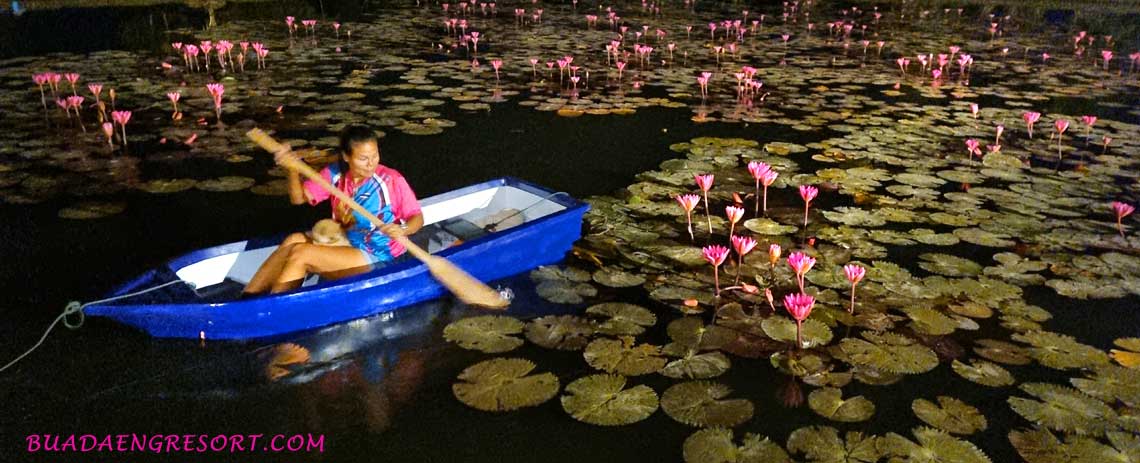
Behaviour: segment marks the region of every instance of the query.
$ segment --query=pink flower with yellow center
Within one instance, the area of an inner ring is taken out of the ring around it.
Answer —
[[[685,194],[683,195],[677,195],[675,198],[676,200],[686,212],[687,224],[687,228],[690,234],[691,240],[695,238],[693,232],[691,220],[691,213],[699,202],[700,200],[700,196],[693,194]]]
[[[706,217],[708,222],[708,230],[710,234],[712,234],[711,215],[709,211],[708,200],[708,192],[711,188],[715,178],[713,174],[696,174],[694,177],[696,183],[703,193],[706,213]]]
[[[818,195],[818,188],[807,185],[802,185],[798,187],[801,198],[805,201],[804,226],[806,227],[808,223],[808,215],[811,201]]]
[[[803,345],[802,336],[802,322],[808,318],[814,306],[815,298],[802,292],[798,294],[789,294],[784,297],[785,308],[796,322],[797,326],[797,349],[802,349]]]
[[[853,264],[848,264],[843,267],[844,272],[846,277],[852,286],[851,297],[851,304],[849,308],[849,313],[853,313],[855,304],[855,293],[856,285],[862,280],[867,270],[861,266]]]
[[[1135,207],[1126,203],[1116,201],[1112,201],[1111,206],[1116,215],[1117,221],[1117,226],[1121,236],[1124,237],[1124,232],[1122,224],[1122,219],[1135,211]]]
[[[804,290],[804,277],[809,270],[813,267],[816,262],[815,258],[806,255],[801,252],[794,252],[787,257],[787,264],[795,271],[797,282],[801,292]]]
[[[714,270],[715,294],[718,298],[720,294],[719,281],[719,266],[723,264],[729,253],[729,249],[726,247],[718,245],[712,245],[708,246],[705,246],[702,250],[703,257],[713,266]]]

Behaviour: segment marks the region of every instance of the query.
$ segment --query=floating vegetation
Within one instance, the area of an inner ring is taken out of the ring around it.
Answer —
[[[1114,427],[1116,413],[1102,402],[1071,388],[1045,383],[1025,383],[1019,387],[1039,400],[1028,399],[1021,397],[1010,397],[1008,401],[1012,409],[1027,420],[1053,430],[1083,434],[1100,435]]]
[[[692,426],[701,427],[717,426],[731,428],[747,421],[753,416],[753,404],[745,399],[723,399],[731,393],[731,389],[722,384],[702,381],[676,383],[662,394],[660,404],[664,412],[678,422]]]
[[[193,186],[204,191],[219,192],[229,192],[245,190],[253,186],[257,182],[253,178],[233,176],[228,176],[210,180],[200,181]]]
[[[747,433],[743,437],[741,445],[736,445],[733,440],[733,430],[725,428],[713,427],[700,430],[687,437],[683,445],[683,458],[686,463],[719,463],[750,462],[791,463],[789,456],[779,444],[757,434]]]
[[[126,204],[121,202],[107,202],[85,201],[60,210],[58,213],[59,218],[78,220],[86,220],[103,218],[119,214],[126,210]]]
[[[808,403],[811,409],[821,416],[835,421],[846,422],[857,422],[869,420],[876,410],[874,404],[862,396],[857,396],[846,399],[841,398],[842,392],[839,388],[825,387],[813,391],[808,397]]]
[[[595,333],[595,327],[584,318],[572,315],[563,315],[559,316],[549,315],[532,320],[526,324],[525,333],[526,339],[533,343],[546,348],[574,351],[584,349],[589,341],[589,337]]]
[[[928,348],[907,337],[893,333],[876,334],[865,332],[862,339],[852,338],[844,338],[834,350],[835,357],[845,359],[853,364],[892,373],[905,374],[923,373],[932,369],[938,364],[937,355]]]
[[[789,453],[808,462],[987,462],[986,454],[958,436],[1001,427],[948,391],[934,399],[899,396],[928,427],[877,436],[816,425],[828,421],[878,423],[899,405],[841,395],[851,381],[907,392],[903,377],[948,368],[985,394],[1005,395],[1014,412],[1038,428],[1008,433],[1017,452],[1028,461],[1134,461],[1140,422],[1140,339],[1121,338],[1108,353],[1069,335],[1051,317],[1064,311],[1096,311],[1072,301],[1140,296],[1140,236],[1125,203],[1135,203],[1140,136],[1129,36],[1095,23],[1072,43],[1068,26],[1035,25],[1036,4],[991,17],[992,5],[940,8],[921,2],[832,6],[813,1],[756,7],[750,14],[728,4],[694,10],[659,4],[613,6],[613,18],[587,19],[594,13],[567,5],[531,6],[513,16],[472,3],[391,8],[354,28],[351,39],[284,36],[279,22],[241,21],[217,29],[173,31],[194,40],[262,36],[274,54],[241,70],[194,71],[179,53],[104,52],[14,59],[0,71],[6,110],[0,117],[0,202],[49,205],[63,218],[102,218],[125,211],[124,195],[151,194],[288,194],[282,168],[250,173],[265,158],[240,138],[245,127],[270,126],[313,166],[336,160],[337,130],[350,124],[371,123],[398,139],[454,135],[456,127],[481,128],[488,113],[533,116],[550,124],[626,123],[649,116],[701,132],[747,129],[745,138],[675,138],[672,124],[659,137],[671,150],[616,195],[592,197],[577,255],[593,262],[588,271],[571,263],[531,271],[537,295],[556,304],[590,305],[584,311],[529,320],[490,316],[462,319],[445,327],[443,337],[465,349],[505,353],[527,342],[549,349],[583,352],[584,363],[599,370],[665,382],[661,405],[672,418],[695,426],[742,426],[743,440],[721,427],[696,431],[682,445],[686,462],[790,461]],[[453,389],[458,399],[479,410],[500,411],[539,404],[558,393],[558,378],[523,359],[493,359],[465,369]],[[597,425],[630,424],[649,417],[658,407],[655,391],[614,374],[596,374],[571,382],[560,402],[573,418]],[[61,65],[118,88],[118,110],[134,109],[133,123],[116,122],[108,136],[83,124],[107,117],[95,105],[59,110],[41,95],[67,92],[27,78]],[[810,422],[790,434],[786,447],[750,431],[754,390],[731,381],[786,374],[781,400],[811,407],[786,411]],[[694,175],[716,177],[695,211],[693,235],[676,195],[703,193]],[[798,330],[783,296],[801,294],[814,302]],[[732,250],[714,275],[700,248],[717,244]],[[1065,134],[1054,121],[1079,119],[1076,109],[1100,116]],[[1019,122],[1026,112],[1048,110],[1033,136]],[[306,356],[284,347],[278,378]],[[792,270],[784,258],[795,252],[814,259],[807,270]],[[730,233],[757,241],[751,253],[731,246]],[[848,264],[867,268],[864,281],[848,280],[842,270]],[[1067,385],[1032,382],[1011,389],[1018,379],[1038,381],[1068,373]],[[225,107],[206,90],[206,83],[225,83]],[[209,168],[202,178],[179,171],[181,162]],[[819,198],[808,210],[800,186],[818,188]],[[178,89],[174,119],[162,94]],[[725,206],[741,206],[741,220],[725,220]],[[734,386],[739,398],[727,400],[728,386],[698,380],[714,378]],[[800,382],[819,387],[803,397]],[[1119,55],[1097,61],[1099,49]]]
[[[1029,344],[1034,347],[1027,348],[1027,354],[1039,363],[1050,368],[1061,369],[1084,368],[1105,365],[1110,361],[1104,352],[1087,345],[1079,343],[1072,337],[1055,333],[1043,331],[1036,331],[1028,333],[1019,333],[1012,335],[1012,339]]]
[[[537,365],[527,359],[511,358],[495,358],[472,365],[461,372],[458,377],[459,382],[452,385],[452,390],[456,398],[470,407],[485,411],[508,411],[538,405],[551,399],[559,392],[559,379],[551,373],[528,375]]]
[[[911,406],[912,410],[918,418],[932,426],[952,434],[969,435],[987,428],[987,420],[977,409],[955,398],[946,396],[937,396],[938,404],[924,399],[916,399]]]
[[[834,428],[826,426],[812,426],[798,429],[792,432],[788,439],[787,449],[793,454],[803,454],[807,461],[815,463],[846,462],[875,462],[890,454],[886,446],[883,437],[867,436],[859,432],[847,432],[844,438],[840,437],[838,431]]]
[[[491,315],[485,315],[458,320],[446,326],[443,332],[444,339],[457,344],[464,349],[476,350],[488,353],[500,353],[513,350],[524,343],[523,339],[513,336],[522,333],[524,328],[524,323],[512,317]]]
[[[658,409],[658,396],[649,386],[641,385],[626,388],[626,378],[619,375],[598,374],[581,378],[567,385],[561,401],[564,410],[574,418],[587,423],[604,426],[628,425],[645,419]]]
[[[644,375],[657,372],[665,366],[667,360],[662,356],[659,347],[647,344],[635,344],[634,337],[624,336],[619,339],[596,339],[586,346],[584,353],[585,360],[590,366],[607,372],[630,376]]]
[[[565,304],[575,304],[582,303],[585,297],[591,297],[597,294],[597,289],[588,283],[591,279],[590,272],[570,268],[560,269],[556,267],[541,267],[531,272],[531,279],[537,283],[536,290],[540,297],[551,302]]]
[[[972,359],[970,364],[966,364],[955,360],[952,363],[952,367],[955,372],[964,378],[978,384],[993,387],[1003,387],[1015,384],[1015,379],[1010,372],[998,365],[987,361],[976,359]]]
[[[923,427],[917,427],[912,432],[918,442],[911,441],[898,434],[890,433],[885,438],[893,454],[899,458],[891,461],[911,463],[938,461],[969,463],[991,463],[989,457],[972,443],[953,437],[941,430]]]
[[[623,303],[604,303],[588,307],[585,312],[588,315],[607,318],[602,322],[596,325],[596,330],[600,333],[611,335],[628,335],[633,336],[643,333],[646,327],[653,326],[656,322],[656,316],[646,308],[631,304]]]

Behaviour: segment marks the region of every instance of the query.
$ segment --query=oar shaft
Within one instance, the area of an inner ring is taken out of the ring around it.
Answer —
[[[355,211],[360,213],[378,228],[386,224],[380,218],[359,204],[349,196],[325,180],[320,174],[305,163],[295,158],[289,158],[285,163],[285,167],[295,171],[317,184]],[[271,152],[276,153],[285,147],[259,129],[252,129],[247,135],[263,148]],[[428,258],[429,254],[406,237],[402,235],[394,236],[388,235],[405,247],[413,256],[422,261]]]

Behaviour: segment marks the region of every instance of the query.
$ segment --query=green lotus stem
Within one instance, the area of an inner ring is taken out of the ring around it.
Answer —
[[[796,321],[797,327],[797,350],[802,350],[803,346],[802,335],[802,322],[798,320]]]
[[[706,216],[708,224],[708,231],[710,235],[714,232],[711,223],[711,216],[708,204],[708,198],[707,191],[703,192],[704,199],[704,203],[706,212]]]

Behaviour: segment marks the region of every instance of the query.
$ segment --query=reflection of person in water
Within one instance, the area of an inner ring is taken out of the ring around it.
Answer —
[[[393,416],[399,407],[410,400],[423,382],[428,351],[419,349],[410,349],[386,355],[357,357],[311,381],[295,386],[302,406],[306,426],[314,432],[353,431],[362,421],[371,433],[381,433],[389,427]]]

